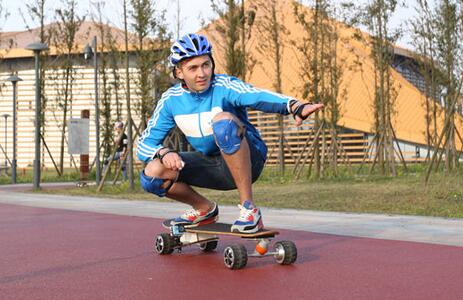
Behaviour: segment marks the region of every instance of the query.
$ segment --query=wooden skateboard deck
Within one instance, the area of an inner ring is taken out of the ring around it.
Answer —
[[[185,233],[186,232],[202,234],[221,235],[226,235],[237,236],[245,238],[258,238],[273,237],[280,233],[277,231],[265,229],[265,228],[260,230],[255,233],[247,233],[231,232],[231,224],[222,223],[216,222],[218,223],[213,223],[204,225],[194,226],[184,226]],[[174,219],[168,219],[163,222],[163,226],[166,228],[171,228],[171,221]]]

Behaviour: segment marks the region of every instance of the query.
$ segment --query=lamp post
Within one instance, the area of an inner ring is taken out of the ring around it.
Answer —
[[[98,58],[97,41],[97,37],[94,35],[91,46],[87,44],[84,49],[84,57],[86,61],[90,60],[93,56],[94,74],[95,98],[95,112],[96,146],[95,162],[96,170],[96,185],[98,186],[100,182],[100,133],[99,110],[99,104],[98,81]]]
[[[6,81],[10,81],[12,83],[13,87],[13,150],[12,171],[12,183],[15,184],[17,183],[17,131],[16,133],[17,127],[17,82],[22,80],[21,78],[15,75],[12,75],[6,79]]]
[[[1,116],[5,119],[4,128],[4,136],[5,154],[5,174],[8,166],[8,160],[7,137],[7,120],[10,115],[8,114],[4,114]]]
[[[41,165],[40,160],[40,150],[41,118],[41,96],[40,73],[39,71],[40,67],[40,52],[44,50],[48,50],[48,46],[44,43],[37,42],[28,45],[25,49],[30,50],[34,52],[35,60],[35,150],[34,167],[33,185],[34,189],[40,189],[40,169]]]

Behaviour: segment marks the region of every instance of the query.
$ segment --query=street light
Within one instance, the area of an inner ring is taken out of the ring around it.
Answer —
[[[7,118],[11,116],[8,114],[3,114],[2,116],[5,120],[4,130],[5,134],[4,138],[5,152],[5,173],[7,172],[8,164],[7,139]]]
[[[40,73],[39,71],[40,67],[40,61],[39,56],[41,51],[48,50],[48,46],[44,43],[37,42],[28,45],[25,49],[30,50],[34,52],[35,60],[35,149],[34,170],[33,185],[34,189],[40,189],[40,166],[41,168],[40,159],[40,144],[41,122],[41,96]]]
[[[98,37],[94,36],[92,42],[92,47],[88,43],[84,49],[84,59],[88,61],[93,57],[94,71],[95,100],[95,116],[96,138],[96,152],[95,156],[96,176],[96,183],[98,187],[100,180],[100,134],[99,111],[99,105],[98,82],[98,55],[97,42],[97,38]]]
[[[22,80],[21,78],[15,75],[12,75],[6,79],[6,81],[10,81],[12,83],[13,87],[13,150],[12,171],[12,181],[15,185],[17,182],[17,131],[16,133],[17,125],[17,115],[16,117],[17,111],[17,82]]]

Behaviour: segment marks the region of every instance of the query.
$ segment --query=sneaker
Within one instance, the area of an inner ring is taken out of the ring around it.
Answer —
[[[208,212],[201,211],[193,209],[189,210],[180,216],[171,221],[171,225],[178,225],[191,226],[191,227],[195,226],[204,225],[216,222],[218,220],[218,216],[219,212],[217,204],[213,203],[214,207]]]
[[[260,209],[256,207],[249,201],[245,201],[242,205],[237,205],[240,209],[240,215],[238,219],[234,222],[231,228],[231,232],[250,233],[254,233],[258,231],[263,228],[263,224]]]

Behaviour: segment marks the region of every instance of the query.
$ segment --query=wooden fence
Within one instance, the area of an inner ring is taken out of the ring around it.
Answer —
[[[375,156],[375,149],[374,145],[370,145],[373,139],[371,134],[340,128],[336,139],[337,153],[337,162],[341,164],[352,163],[372,162]],[[296,127],[291,116],[283,116],[284,132],[284,152],[285,164],[294,165],[303,157],[311,158],[311,153],[310,148],[313,142],[315,136],[314,125],[314,121],[309,119],[301,127]],[[279,163],[278,155],[279,151],[279,137],[278,116],[274,114],[267,114],[255,111],[248,111],[249,119],[259,130],[263,139],[268,147],[268,158],[267,163],[273,165]],[[331,153],[332,139],[329,130],[325,130],[319,134],[321,156],[325,155],[325,161],[329,162]],[[424,161],[425,157],[416,157],[414,151],[407,151],[401,150],[406,162],[420,162]],[[396,153],[397,160],[400,160],[400,153]]]

